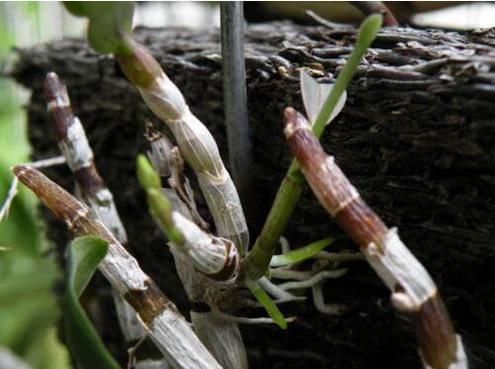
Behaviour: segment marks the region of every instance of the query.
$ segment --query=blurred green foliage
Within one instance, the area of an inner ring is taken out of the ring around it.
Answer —
[[[90,45],[99,53],[110,53],[119,51],[126,46],[123,37],[130,37],[132,29],[132,22],[134,10],[134,2],[109,2],[103,1],[99,2],[71,1],[66,1],[64,4],[68,11],[77,16],[86,17],[89,21],[87,36]]]
[[[98,265],[104,258],[108,249],[108,243],[104,240],[92,237],[80,237],[71,242],[69,248],[68,263],[66,277],[65,310],[64,308],[64,326],[67,340],[71,353],[78,364],[83,368],[114,369],[120,369],[117,363],[106,349],[102,341],[79,302],[79,298],[88,284]]]
[[[42,223],[37,215],[37,202],[34,196],[24,188],[19,188],[19,193],[14,201],[8,218],[0,223],[0,346],[6,346],[31,365],[33,369],[56,369],[69,368],[69,360],[65,349],[59,342],[55,326],[60,316],[58,305],[53,290],[54,283],[61,275],[53,260],[48,257],[50,247],[43,236]],[[26,120],[22,105],[22,91],[8,78],[0,78],[0,201],[3,202],[13,177],[9,167],[28,160],[30,150],[26,136]],[[11,55],[10,49],[23,43],[23,34],[18,28],[27,24],[32,28],[40,28],[38,15],[40,3],[32,2],[0,3],[0,64],[3,72]],[[15,21],[22,17],[22,25]]]

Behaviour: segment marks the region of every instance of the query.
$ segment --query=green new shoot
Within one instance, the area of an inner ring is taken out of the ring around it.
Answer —
[[[243,271],[247,278],[254,280],[261,278],[267,271],[276,246],[300,196],[304,179],[300,172],[300,166],[294,158],[280,187],[261,233],[242,265]],[[374,39],[381,26],[382,20],[381,15],[372,15],[367,18],[361,26],[354,49],[340,73],[330,93],[326,99],[313,125],[313,131],[319,139],[326,124],[330,118],[342,95],[352,79],[361,60]]]

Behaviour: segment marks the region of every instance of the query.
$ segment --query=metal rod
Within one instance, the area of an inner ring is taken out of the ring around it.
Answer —
[[[247,108],[247,99],[244,54],[244,26],[243,5],[242,1],[221,2],[221,28],[223,75],[223,81],[225,116],[228,144],[230,169],[248,219],[253,219],[253,180],[251,174],[252,161]]]

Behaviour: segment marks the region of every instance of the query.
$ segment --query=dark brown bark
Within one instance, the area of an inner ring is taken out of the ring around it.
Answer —
[[[495,33],[491,31],[462,35],[433,31],[387,29],[381,32],[348,90],[349,96],[343,113],[324,133],[323,144],[368,203],[389,226],[398,226],[401,237],[428,269],[439,286],[456,328],[463,336],[472,368],[489,368],[495,360],[495,116]],[[163,239],[147,213],[145,202],[134,175],[134,157],[143,147],[144,121],[154,119],[134,89],[120,73],[111,57],[95,55],[81,40],[65,40],[20,51],[14,77],[34,92],[28,108],[31,140],[36,158],[46,157],[58,150],[44,106],[42,91],[45,73],[54,70],[68,84],[74,109],[85,127],[94,149],[99,170],[113,192],[131,241],[133,252],[144,268],[182,309],[187,307]],[[421,368],[410,323],[391,309],[386,288],[365,263],[353,263],[346,277],[326,283],[327,300],[347,303],[350,311],[339,317],[322,316],[309,302],[283,307],[287,315],[296,314],[300,319],[285,332],[273,326],[242,327],[252,368],[405,368]],[[297,68],[304,67],[335,74],[354,43],[354,28],[301,27],[288,23],[272,23],[247,27],[246,33],[246,56],[250,125],[255,169],[253,173],[260,210],[265,215],[289,163],[289,151],[282,132],[282,111],[288,105],[302,110]],[[220,36],[218,30],[196,32],[175,28],[163,30],[140,30],[136,37],[150,48],[170,77],[183,91],[194,113],[210,127],[226,156],[220,54]],[[295,247],[338,232],[336,227],[307,189],[285,234]],[[72,182],[66,169],[48,172],[69,189]],[[59,240],[63,239],[60,225],[51,218],[51,234]],[[357,248],[347,239],[333,248]]]

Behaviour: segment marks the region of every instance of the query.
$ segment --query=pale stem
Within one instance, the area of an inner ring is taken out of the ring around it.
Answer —
[[[153,280],[142,271],[136,259],[130,255],[111,233],[99,220],[94,217],[89,209],[66,191],[35,169],[25,166],[17,166],[13,169],[18,179],[34,192],[46,206],[50,208],[57,216],[65,221],[72,232],[77,236],[93,236],[101,238],[109,242],[108,253],[98,267],[114,288],[121,293],[133,307],[155,343],[170,364],[177,369],[201,368],[208,369],[220,369],[221,367],[200,341],[186,320],[180,313],[172,302],[161,292]]]
[[[128,78],[135,84],[148,107],[162,120],[167,124],[175,138],[183,158],[194,171],[217,229],[217,234],[234,242],[242,256],[246,253],[249,242],[249,235],[247,226],[239,196],[230,175],[227,171],[220,156],[217,144],[208,129],[192,114],[182,94],[175,84],[168,78],[156,61],[144,47],[134,42],[129,42],[129,47],[132,51],[131,54],[116,54],[116,58]]]
[[[147,134],[151,148],[147,155],[153,164],[167,180],[171,188],[163,189],[175,211],[170,210],[169,219],[175,220],[174,225],[181,234],[182,241],[180,245],[170,243],[174,257],[176,268],[187,295],[192,304],[191,318],[195,331],[202,342],[216,358],[224,368],[232,368],[247,369],[247,357],[244,345],[237,323],[225,321],[214,314],[205,300],[209,295],[209,304],[216,304],[217,297],[212,296],[216,287],[214,281],[206,277],[196,269],[205,270],[213,264],[208,249],[204,243],[211,245],[212,236],[204,232],[205,223],[197,212],[192,190],[187,179],[183,173],[182,161],[179,152],[165,137],[148,125]],[[228,254],[229,247],[224,247],[226,252],[213,272],[217,273],[229,265],[228,259],[237,256]],[[232,275],[223,278],[231,281],[238,273],[238,260]],[[205,265],[201,264],[201,256],[198,260],[197,252],[202,252],[207,260]],[[230,247],[231,253],[238,250],[234,247]],[[192,235],[197,235],[196,240]]]
[[[378,275],[392,292],[391,301],[395,309],[409,315],[413,318],[422,358],[427,368],[440,369],[467,368],[466,360],[457,353],[464,350],[459,347],[460,341],[456,335],[447,311],[432,279],[423,266],[400,240],[396,228],[387,228],[383,222],[363,200],[356,189],[335,162],[334,158],[326,154],[318,140],[311,131],[309,122],[292,108],[287,108],[285,112],[286,126],[284,130],[292,151],[301,165],[308,182],[318,200],[340,226],[358,245],[369,263]]]
[[[312,290],[313,302],[315,306],[321,313],[331,315],[338,315],[342,313],[347,309],[345,305],[336,303],[329,304],[325,303],[322,289],[322,284],[320,283],[311,287]]]
[[[48,111],[52,117],[54,129],[62,152],[76,180],[76,193],[83,202],[88,205],[95,215],[115,236],[122,245],[126,246],[128,242],[128,237],[117,211],[112,194],[99,174],[93,159],[94,155],[90,146],[83,127],[79,120],[73,113],[67,89],[60,80],[56,73],[50,71],[47,75],[45,82],[45,95]],[[116,291],[112,290],[113,297],[120,326],[128,345],[132,345],[134,341],[139,341],[148,335],[147,333],[130,305]],[[148,355],[142,354],[137,362],[148,359]],[[163,358],[156,361],[161,365],[165,365]],[[151,367],[143,364],[142,369],[151,369]],[[156,360],[147,360],[151,362]]]

